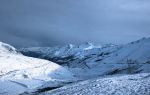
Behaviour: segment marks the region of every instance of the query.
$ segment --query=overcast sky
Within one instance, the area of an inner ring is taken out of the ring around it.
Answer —
[[[113,43],[118,44],[123,43],[127,43],[131,41],[139,39],[142,37],[146,37],[150,36],[150,0],[0,0],[0,41],[2,41],[13,45],[17,47],[43,46],[47,46],[62,45],[69,43],[80,43],[88,41],[98,43]]]

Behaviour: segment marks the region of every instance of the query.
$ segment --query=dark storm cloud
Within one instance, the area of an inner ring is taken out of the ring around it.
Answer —
[[[74,43],[81,43],[87,41],[103,43],[124,43],[141,38],[141,37],[150,35],[150,26],[149,28],[150,22],[150,1],[148,0],[90,0],[1,0],[0,3],[0,40],[6,42],[10,43],[16,46],[50,46],[59,44]]]

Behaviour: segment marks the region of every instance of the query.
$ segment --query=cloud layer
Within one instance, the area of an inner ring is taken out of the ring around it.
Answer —
[[[30,46],[48,46],[59,45],[70,43],[81,43],[87,41],[102,43],[126,43],[130,41],[138,39],[145,36],[150,36],[150,26],[149,28],[150,22],[150,1],[148,0],[91,0],[0,0],[0,40],[14,45],[19,47]]]

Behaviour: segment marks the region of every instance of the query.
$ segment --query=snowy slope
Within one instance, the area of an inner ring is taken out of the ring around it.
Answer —
[[[103,62],[114,63],[118,62],[120,63],[124,63],[129,59],[136,61],[140,63],[146,63],[150,62],[150,38],[142,38],[142,39],[135,41],[123,46],[121,49],[114,53],[110,55],[111,56],[103,61]]]
[[[9,53],[16,54],[18,53],[16,49],[13,47],[5,43],[1,42],[0,43],[0,53],[6,53],[11,54]]]
[[[58,65],[52,62],[41,59],[34,58],[30,57],[27,57],[17,52],[15,48],[7,44],[0,42],[0,94],[5,95],[13,95],[24,92],[25,91],[28,89],[32,89],[36,87],[40,86],[49,81],[56,82],[60,81],[65,82],[70,81],[74,78],[72,74],[67,70],[61,66]]]
[[[78,83],[74,83],[70,85],[65,86],[51,91],[39,94],[36,95],[150,95],[150,73],[142,73],[144,74],[130,75],[120,76],[112,77],[102,78],[98,78],[90,80],[84,81]]]

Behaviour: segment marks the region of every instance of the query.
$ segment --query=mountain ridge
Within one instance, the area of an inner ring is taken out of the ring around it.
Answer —
[[[25,48],[20,50],[24,55],[35,57],[53,61],[54,62],[59,64],[65,67],[73,73],[75,73],[75,76],[82,78],[86,78],[87,79],[92,77],[96,77],[108,74],[117,74],[124,73],[124,74],[141,72],[145,73],[146,72],[150,72],[149,68],[148,70],[150,59],[150,54],[148,53],[150,50],[150,38],[142,38],[142,39],[135,41],[132,42],[127,44],[121,45],[108,44],[101,46],[103,45],[97,45],[101,47],[99,47],[95,46],[88,43],[84,44],[80,46],[71,45],[71,49],[66,46],[51,48],[53,47],[41,48]],[[88,49],[91,45],[93,48]],[[132,68],[132,70],[131,71],[128,69]],[[35,53],[36,56],[34,56],[34,54]],[[32,54],[33,54],[33,55],[29,55]]]

